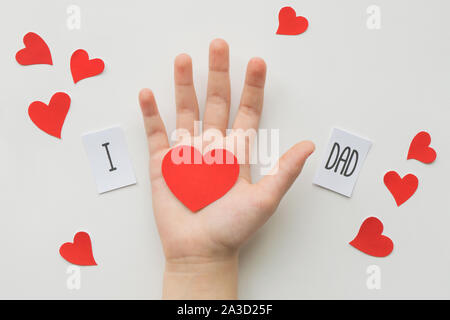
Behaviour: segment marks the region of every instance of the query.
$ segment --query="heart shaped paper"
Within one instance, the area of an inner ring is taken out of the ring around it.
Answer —
[[[239,175],[239,165],[235,156],[230,152],[223,149],[214,149],[204,155],[198,150],[191,146],[179,146],[170,150],[165,156],[162,162],[162,173],[167,185],[174,195],[188,208],[192,211],[196,212],[225,195],[234,185]]]
[[[89,59],[88,53],[85,50],[79,49],[72,54],[70,64],[71,71],[74,83],[75,83],[86,78],[92,77],[97,75],[103,72],[104,68],[104,64],[103,60],[99,59]]]
[[[70,96],[63,92],[56,92],[52,97],[48,105],[40,101],[35,101],[30,104],[28,110],[29,117],[36,126],[48,134],[61,139],[61,131],[67,114],[69,110],[71,101]]]
[[[65,243],[61,246],[59,251],[61,256],[67,261],[73,264],[83,266],[88,266],[97,265],[93,255],[91,241],[89,234],[85,232],[79,232],[74,235],[73,244],[69,242]]]
[[[407,159],[414,159],[427,164],[432,163],[436,158],[436,151],[430,147],[431,137],[427,132],[423,131],[417,134],[413,139],[410,145],[408,153]]]
[[[381,221],[375,217],[369,217],[363,222],[357,235],[349,244],[359,250],[369,255],[377,257],[384,257],[388,255],[392,252],[394,246],[392,241],[389,237],[382,235],[383,229],[383,225]]]
[[[24,37],[23,42],[26,47],[20,50],[16,53],[16,60],[19,64],[24,65],[45,64],[52,65],[52,60],[51,53],[49,48],[45,42],[38,34],[32,32],[28,32]]]
[[[280,35],[299,35],[307,30],[309,24],[308,20],[304,17],[300,16],[296,16],[296,12],[293,8],[289,7],[285,7],[280,10],[278,18],[279,20],[279,25],[276,33]]]
[[[415,175],[411,174],[407,174],[405,177],[401,178],[397,172],[393,171],[390,171],[385,174],[384,179],[384,183],[394,198],[398,206],[402,205],[405,202],[414,194],[417,189],[418,185],[418,179]]]

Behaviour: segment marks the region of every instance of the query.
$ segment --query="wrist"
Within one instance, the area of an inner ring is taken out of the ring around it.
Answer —
[[[217,258],[188,258],[167,260],[165,265],[163,289],[163,299],[237,299],[238,273],[238,253],[231,254],[233,255]]]

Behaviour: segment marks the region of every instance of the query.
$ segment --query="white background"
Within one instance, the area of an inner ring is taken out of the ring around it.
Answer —
[[[176,127],[173,88],[173,60],[178,53],[187,52],[193,57],[196,89],[201,103],[205,100],[208,46],[212,38],[223,37],[231,47],[232,115],[236,113],[247,61],[254,56],[262,56],[268,64],[268,79],[261,128],[280,128],[280,152],[284,151],[301,139],[312,139],[318,149],[271,219],[241,251],[239,289],[241,298],[303,299],[308,298],[450,298],[450,222],[448,181],[450,152],[448,126],[450,99],[450,2],[443,0],[247,1],[86,1],[17,1],[2,2],[0,14],[1,45],[0,66],[0,298],[160,298],[164,260],[152,213],[147,148],[137,97],[139,89],[146,86],[154,90],[166,126],[171,131]],[[312,179],[333,126],[365,136],[374,142],[362,170],[351,199],[313,185]],[[116,125],[123,126],[138,181],[137,185],[98,195],[81,139],[82,134]],[[65,91],[72,97],[72,104],[59,141],[34,127],[27,114],[28,105],[35,100],[47,102],[56,91]],[[66,284],[68,263],[59,256],[58,248],[81,229],[91,233],[97,266],[81,269],[81,290],[68,290]],[[385,224],[385,234],[392,238],[395,246],[392,254],[384,259],[367,256],[349,245],[365,217],[378,216]],[[22,46],[22,36],[30,31],[40,33],[51,49],[54,66],[19,66],[13,57]],[[402,175],[411,172],[419,177],[419,188],[413,197],[398,209],[382,182],[383,174],[394,169]],[[69,68],[70,54],[78,48],[86,49],[92,57],[101,57],[107,65],[102,75],[73,84]],[[309,31],[299,36],[276,36],[278,10],[285,5],[292,6],[310,21]],[[435,164],[427,165],[406,158],[409,142],[421,130],[429,131],[438,156]],[[366,268],[373,263],[381,267],[381,290],[368,290],[366,286]],[[66,9],[71,3],[81,7],[81,30],[68,30]],[[372,4],[381,6],[381,30],[368,30],[366,8]]]

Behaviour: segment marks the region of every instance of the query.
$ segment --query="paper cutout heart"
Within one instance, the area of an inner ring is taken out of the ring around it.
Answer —
[[[67,114],[69,110],[70,106],[71,99],[66,93],[62,92],[56,92],[52,97],[48,105],[40,101],[35,101],[30,104],[28,110],[29,117],[38,128],[50,135],[61,139],[61,131]]]
[[[384,176],[384,183],[393,196],[398,206],[402,205],[405,202],[414,194],[417,189],[418,185],[418,178],[412,174],[408,174],[402,178],[398,174],[397,172],[393,171],[388,171]]]
[[[235,156],[230,152],[223,149],[214,149],[202,156],[202,153],[192,146],[179,146],[170,150],[165,156],[162,162],[162,173],[167,185],[174,195],[188,208],[194,213],[225,195],[234,185],[239,175],[239,165]],[[213,160],[218,158],[218,162]]]
[[[92,77],[97,75],[103,72],[104,68],[104,64],[103,60],[99,59],[89,59],[88,53],[85,50],[79,49],[72,54],[70,64],[71,71],[74,83],[75,83],[86,78]]]
[[[91,241],[89,234],[85,232],[77,232],[74,237],[73,243],[68,242],[63,244],[60,248],[59,252],[62,257],[67,261],[73,264],[83,266],[88,266],[97,265],[97,264],[93,256]]]
[[[410,146],[408,153],[407,159],[414,159],[427,164],[432,163],[436,158],[436,152],[433,148],[429,147],[431,140],[431,136],[427,132],[423,131],[417,134],[413,139]]]
[[[390,254],[393,250],[393,242],[389,237],[382,235],[383,229],[383,225],[381,221],[375,217],[369,217],[363,222],[357,235],[349,244],[355,248],[369,255],[377,257],[385,257]]]
[[[279,21],[278,29],[276,33],[280,35],[299,35],[307,30],[309,24],[308,20],[304,17],[300,16],[296,16],[296,12],[293,8],[289,7],[285,7],[280,10],[278,17]]]
[[[22,65],[47,64],[52,66],[52,60],[51,53],[49,48],[45,42],[40,36],[35,33],[29,31],[23,38],[23,42],[25,47],[17,52],[15,57],[17,62]]]

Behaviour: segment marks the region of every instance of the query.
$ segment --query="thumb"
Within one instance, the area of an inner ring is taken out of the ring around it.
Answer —
[[[308,157],[314,152],[315,148],[314,144],[310,141],[304,141],[299,143],[298,143],[289,149],[279,160],[277,164],[269,175],[264,176],[257,184],[259,188],[264,189],[264,194],[271,194],[277,206],[281,199],[299,175]]]

